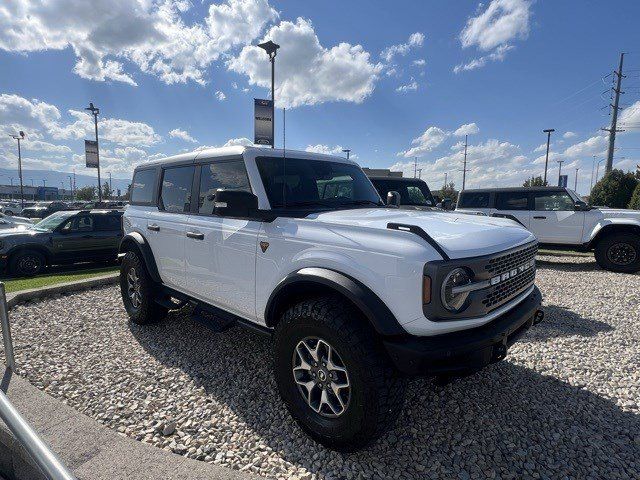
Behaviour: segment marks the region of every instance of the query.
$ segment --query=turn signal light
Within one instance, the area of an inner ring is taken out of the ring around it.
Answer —
[[[425,275],[424,277],[423,275],[423,291],[422,296],[424,305],[429,304],[431,301],[431,277]]]

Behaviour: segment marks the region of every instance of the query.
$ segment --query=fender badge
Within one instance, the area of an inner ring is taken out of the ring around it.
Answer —
[[[261,241],[260,243],[260,247],[263,253],[268,249],[269,245],[269,243],[265,241]]]

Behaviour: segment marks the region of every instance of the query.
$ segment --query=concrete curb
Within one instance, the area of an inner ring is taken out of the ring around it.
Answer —
[[[15,407],[79,480],[111,480],[115,479],[132,480],[154,479],[197,480],[213,479],[228,480],[247,480],[259,478],[249,474],[187,458],[126,437],[102,425],[35,387],[26,380],[7,371],[2,382],[6,387],[6,394]],[[19,444],[4,423],[0,421],[0,477],[9,480],[46,480],[23,447]],[[118,275],[109,275],[92,279],[70,282],[36,290],[29,290],[7,295],[9,308],[25,301],[117,283]]]

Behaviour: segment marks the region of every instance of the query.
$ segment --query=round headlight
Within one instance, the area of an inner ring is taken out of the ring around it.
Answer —
[[[470,292],[467,290],[457,288],[471,284],[471,277],[464,268],[457,268],[453,270],[446,276],[442,285],[442,301],[445,308],[454,312],[460,312]]]

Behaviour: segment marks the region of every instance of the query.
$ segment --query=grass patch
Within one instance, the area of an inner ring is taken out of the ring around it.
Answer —
[[[41,288],[56,284],[89,278],[119,271],[118,265],[112,267],[107,267],[90,269],[78,271],[61,272],[26,278],[17,278],[4,280],[5,288],[7,293],[31,289]]]

